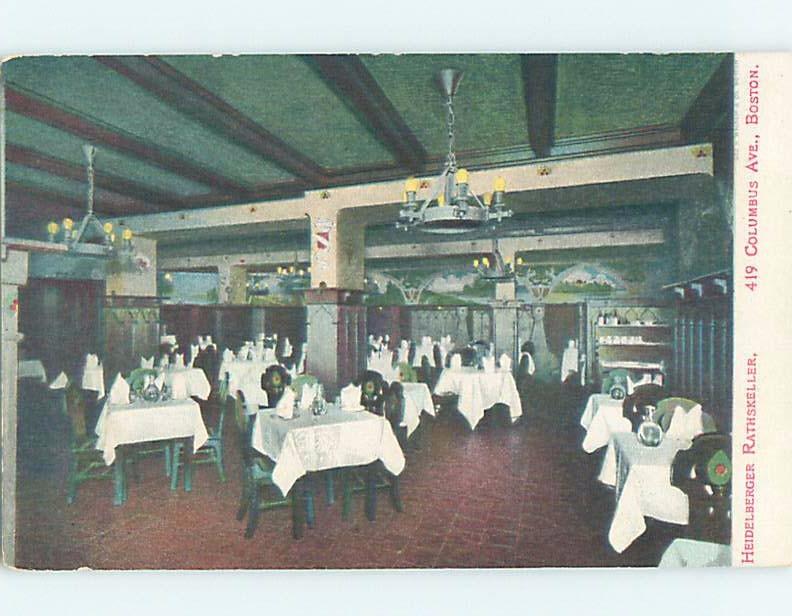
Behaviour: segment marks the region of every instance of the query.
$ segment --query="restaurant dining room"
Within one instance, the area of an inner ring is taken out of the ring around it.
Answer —
[[[48,56],[12,58],[1,68],[3,547],[6,561],[24,569],[365,569],[677,566],[730,564],[731,538],[733,55],[695,54],[232,55]]]

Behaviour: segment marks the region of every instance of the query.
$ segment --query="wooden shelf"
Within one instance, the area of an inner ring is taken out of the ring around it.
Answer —
[[[664,371],[664,366],[659,363],[653,362],[625,361],[604,361],[600,360],[601,367],[608,370],[622,368],[635,370]]]

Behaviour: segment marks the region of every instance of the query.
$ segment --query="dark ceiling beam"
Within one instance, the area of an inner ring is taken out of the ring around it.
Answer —
[[[6,189],[9,194],[13,193],[29,200],[34,207],[36,203],[44,203],[57,204],[63,207],[79,210],[78,216],[84,215],[86,211],[85,199],[58,191],[24,182],[12,180],[6,180]],[[97,215],[102,216],[115,217],[121,215],[134,215],[152,213],[143,203],[116,195],[102,189],[96,189],[94,208]]]
[[[682,134],[687,141],[691,143],[709,139],[711,135],[723,118],[733,112],[734,59],[732,54],[728,54],[714,72],[699,94],[694,100],[681,123]]]
[[[6,146],[6,158],[8,162],[45,172],[63,178],[80,182],[87,182],[85,168],[80,165],[51,156],[30,148],[9,143]],[[152,211],[163,211],[163,204],[172,203],[181,199],[180,195],[164,194],[152,190],[146,186],[117,175],[96,170],[95,175],[95,182],[97,186],[108,191],[129,197],[147,204]]]
[[[97,56],[96,60],[127,78],[171,107],[210,129],[221,137],[277,165],[291,174],[314,186],[321,186],[325,180],[323,169],[315,162],[287,144],[215,94],[162,60],[153,56]]]
[[[390,150],[400,165],[411,171],[417,171],[422,167],[427,156],[426,150],[403,119],[359,57],[355,55],[313,55],[305,57],[305,61],[316,70],[325,81],[337,94],[370,128],[374,136]]]
[[[134,136],[122,134],[120,130],[101,125],[36,96],[24,92],[14,86],[6,84],[6,101],[7,109],[79,137],[97,146],[110,148],[120,153],[160,167],[173,173],[210,187],[228,192],[244,195],[250,190],[245,186],[175,153],[165,151],[154,144]]]
[[[557,93],[557,68],[558,58],[557,54],[531,54],[521,56],[521,67],[524,90],[529,139],[532,148],[536,154],[537,158],[545,158],[550,156],[555,137],[555,116]]]

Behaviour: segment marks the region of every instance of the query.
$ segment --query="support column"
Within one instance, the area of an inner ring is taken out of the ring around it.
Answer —
[[[2,528],[2,559],[5,565],[12,566],[15,561],[16,467],[17,439],[17,397],[18,345],[22,338],[18,328],[18,288],[27,283],[28,263],[28,253],[9,250],[1,265],[0,309],[2,317],[2,348],[0,378],[0,396],[2,412],[2,438],[0,452],[2,458],[0,500],[0,528]]]
[[[495,352],[498,357],[504,352],[512,358],[512,364],[515,369],[519,360],[518,337],[518,304],[516,300],[516,281],[496,282],[495,295],[495,301],[492,306],[493,314],[493,330],[492,339],[495,345]]]
[[[246,286],[247,282],[247,271],[244,266],[236,265],[232,265],[224,260],[218,266],[218,302],[222,304],[235,304],[233,305],[245,304],[247,300]]]
[[[307,343],[306,370],[324,383],[327,396],[335,396],[339,389],[355,379],[365,367],[366,309],[363,304],[364,252],[365,226],[344,210],[337,211],[329,207],[311,216],[311,288],[305,295],[307,310]]]

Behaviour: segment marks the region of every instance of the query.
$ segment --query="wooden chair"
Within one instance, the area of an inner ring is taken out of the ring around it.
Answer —
[[[220,406],[216,426],[207,426],[208,439],[193,455],[192,464],[203,464],[210,463],[215,465],[221,482],[226,482],[226,477],[224,468],[223,443],[223,434],[226,411],[228,404],[228,381],[226,377],[221,383],[218,393],[217,404]],[[178,484],[179,468],[184,466],[181,460],[183,445],[182,441],[176,441],[173,447],[173,459],[171,465],[171,489],[175,490]],[[190,480],[189,476],[185,476],[185,490],[190,491],[192,485],[187,485]]]
[[[387,472],[381,462],[377,461],[362,468],[362,472],[346,468],[343,473],[343,518],[349,518],[353,491],[365,491],[365,511],[367,519],[374,521],[376,516],[377,490],[388,488],[393,508],[400,512],[404,510],[400,494],[399,478]],[[378,372],[368,370],[363,372],[359,380],[361,388],[361,404],[368,412],[386,417],[403,449],[406,442],[406,430],[403,426],[405,401],[402,384],[395,382],[389,386]]]
[[[283,366],[277,365],[270,365],[261,377],[261,387],[267,394],[268,403],[269,407],[275,407],[282,396],[285,390],[291,383],[291,377]]]
[[[69,439],[70,443],[67,482],[67,503],[72,505],[76,498],[78,486],[86,481],[100,479],[113,479],[118,461],[110,466],[106,465],[101,451],[96,449],[97,437],[87,432],[86,427],[86,406],[82,393],[79,388],[74,385],[70,385],[60,394],[62,409],[69,419]],[[125,475],[121,469],[121,474],[115,484],[115,503],[120,504],[126,500],[125,487]]]
[[[632,394],[625,397],[622,404],[622,408],[623,416],[630,421],[634,433],[638,428],[644,419],[643,412],[644,407],[649,406],[653,406],[657,407],[659,403],[666,395],[665,390],[660,385],[654,384],[644,384],[635,388]],[[655,421],[657,421],[657,412],[655,415]]]
[[[304,506],[309,528],[314,524],[314,512],[312,494],[301,491],[296,483],[293,488],[291,499],[284,497],[272,480],[274,465],[270,460],[253,449],[251,444],[254,416],[248,416],[245,411],[245,402],[243,393],[239,390],[234,400],[234,415],[242,461],[242,494],[239,508],[236,516],[238,521],[244,520],[247,514],[248,519],[244,537],[248,539],[253,537],[258,524],[259,515],[261,511],[292,504],[293,522],[293,536],[298,539],[301,534],[301,514],[299,508]],[[261,493],[266,493],[270,496],[264,500]]]
[[[673,462],[671,483],[687,494],[689,505],[688,534],[690,538],[725,544],[729,544],[731,540],[731,481],[732,473],[731,450],[731,439],[729,435],[721,433],[704,433],[694,438],[690,448],[677,453]]]

